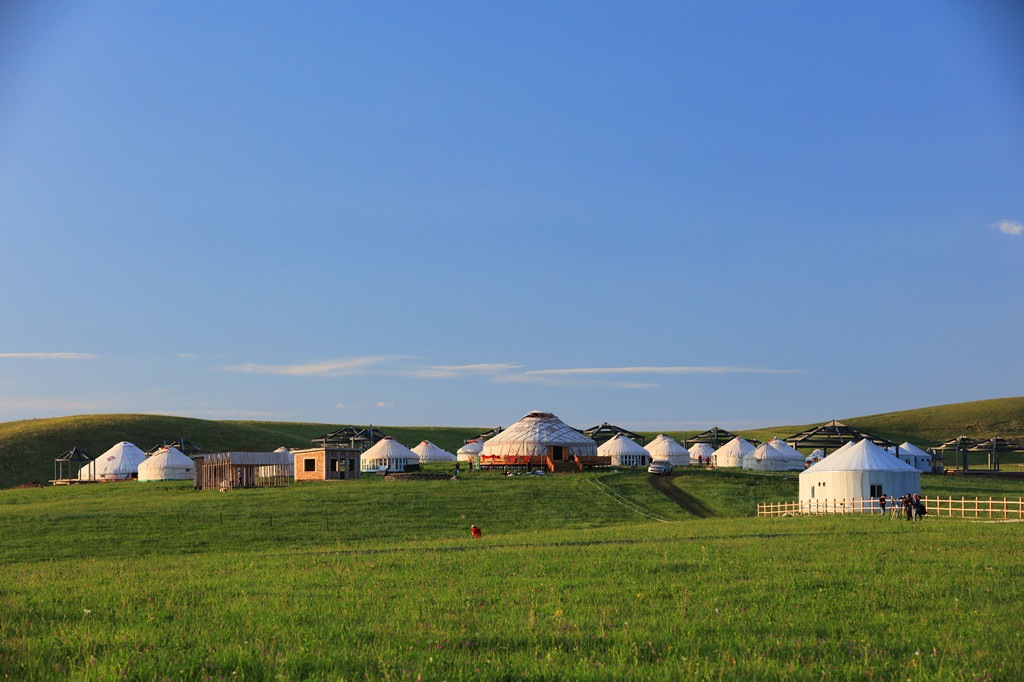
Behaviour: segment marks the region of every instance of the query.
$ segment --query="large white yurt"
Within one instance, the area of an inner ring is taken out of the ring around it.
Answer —
[[[714,453],[714,449],[709,444],[701,442],[702,443],[696,443],[688,448],[689,455],[691,463],[697,464],[699,456],[699,462],[703,464],[709,464]]]
[[[457,461],[456,456],[440,448],[428,440],[424,440],[418,445],[410,450],[418,456],[420,463],[437,462],[453,462]]]
[[[496,456],[506,457],[517,456],[547,456],[553,461],[570,461],[577,457],[595,457],[597,453],[597,446],[595,442],[567,425],[551,413],[535,411],[528,414],[511,426],[484,443],[481,454],[481,462],[486,465],[486,458]]]
[[[737,436],[716,450],[712,456],[712,464],[716,467],[742,467],[743,463],[743,457],[754,451],[755,447],[750,442],[743,438]]]
[[[146,458],[145,453],[139,448],[130,442],[124,441],[115,445],[89,463],[83,466],[79,473],[79,478],[87,480],[113,480],[130,479],[138,474],[138,467]]]
[[[890,454],[895,454],[899,459],[923,472],[932,472],[932,455],[908,442],[903,442],[896,450],[896,454],[891,447],[886,449]]]
[[[483,445],[480,441],[473,439],[459,448],[456,454],[457,460],[459,462],[470,462],[481,453]]]
[[[904,462],[868,440],[864,439],[853,445],[839,450],[807,469],[799,475],[800,504],[811,503],[837,502],[876,498],[883,494],[891,498],[902,496],[907,493],[920,494],[920,471]]]
[[[360,468],[362,472],[374,472],[384,470],[391,472],[403,472],[407,466],[419,464],[419,456],[407,448],[392,437],[385,437],[360,455]]]
[[[650,455],[652,460],[668,461],[673,467],[686,466],[690,465],[690,454],[688,450],[673,439],[665,434],[659,434],[652,442],[644,446]]]
[[[620,432],[597,448],[597,456],[610,457],[612,466],[634,467],[645,467],[649,465],[650,459],[648,451],[634,441],[624,435]]]
[[[804,470],[804,460],[802,456],[800,465],[795,468],[791,457],[777,448],[770,442],[765,442],[744,457],[742,467],[749,470],[770,471]]]
[[[158,450],[150,457],[138,465],[138,481],[146,481],[194,480],[196,467],[192,459],[173,446],[164,446]]]
[[[792,470],[803,470],[806,466],[806,459],[800,452],[780,439],[774,438],[769,441],[771,445],[781,452],[791,466]]]

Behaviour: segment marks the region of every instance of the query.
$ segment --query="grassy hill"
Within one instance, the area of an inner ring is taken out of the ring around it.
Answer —
[[[146,450],[159,443],[172,441],[183,436],[206,451],[239,450],[271,450],[281,446],[308,447],[312,438],[336,429],[338,425],[311,423],[239,421],[217,421],[153,415],[114,414],[82,416],[0,423],[0,489],[34,480],[43,481],[53,477],[53,459],[75,445],[96,457],[118,441],[127,440]],[[839,420],[874,434],[899,442],[910,441],[922,447],[933,446],[960,434],[983,439],[997,434],[1024,443],[1024,396],[947,405]],[[382,430],[410,447],[425,439],[453,452],[467,439],[483,431],[485,427],[415,427],[381,426]],[[799,432],[811,425],[773,427],[739,432],[745,436],[765,440],[775,435],[783,437]],[[694,435],[699,431],[668,432],[678,439]]]

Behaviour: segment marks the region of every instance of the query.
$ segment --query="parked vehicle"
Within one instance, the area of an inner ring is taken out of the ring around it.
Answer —
[[[672,466],[668,461],[660,460],[653,460],[647,469],[649,474],[666,475],[672,472]]]

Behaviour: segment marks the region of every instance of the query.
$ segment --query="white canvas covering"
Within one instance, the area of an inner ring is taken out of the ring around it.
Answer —
[[[410,450],[418,456],[420,463],[435,462],[452,462],[457,461],[456,456],[440,448],[428,440],[424,440],[418,445]]]
[[[791,466],[792,470],[803,470],[806,466],[805,457],[797,450],[780,439],[774,438],[769,441],[771,445],[781,452]]]
[[[461,447],[456,454],[458,462],[469,462],[473,460],[473,458],[481,453],[483,445],[480,441],[473,439]]]
[[[887,452],[896,456],[901,460],[910,465],[923,472],[932,472],[932,455],[908,442],[905,442],[897,447],[895,453],[893,453],[893,448],[886,448]]]
[[[673,439],[665,434],[659,434],[652,442],[644,446],[650,455],[652,460],[658,460],[667,461],[674,467],[690,465],[690,454],[688,450]]]
[[[742,467],[749,470],[770,471],[782,471],[803,470],[805,465],[803,456],[800,456],[800,465],[794,465],[794,461],[790,455],[781,451],[770,441],[762,444],[744,457]]]
[[[563,448],[562,453],[564,459],[569,460],[576,456],[585,457],[593,457],[597,455],[597,446],[595,442],[564,423],[553,414],[535,411],[528,414],[507,429],[485,442],[482,449],[482,456],[557,456],[555,448]]]
[[[907,493],[920,494],[920,471],[897,458],[866,439],[832,454],[805,470],[799,477],[800,502],[812,504],[833,501],[839,502],[874,498],[883,493],[891,498],[901,496]]]
[[[138,465],[138,481],[146,481],[195,480],[195,463],[191,458],[172,446],[165,446],[157,451],[150,457]]]
[[[127,479],[137,475],[139,466],[146,458],[145,453],[131,442],[123,441],[113,446],[93,461],[83,466],[79,473],[79,478],[86,480],[110,480]]]
[[[820,449],[815,449],[811,454],[806,457],[805,462],[809,465],[821,461],[825,457],[824,450]]]
[[[735,437],[727,443],[716,450],[712,456],[712,464],[716,467],[742,467],[743,463],[743,457],[754,451],[755,447],[748,441],[741,437]]]
[[[636,467],[646,467],[650,462],[650,457],[648,451],[634,441],[620,433],[616,435],[597,448],[597,456],[610,457],[612,466]]]
[[[709,444],[700,442],[702,443],[696,443],[688,448],[690,461],[695,465],[698,461],[698,457],[700,457],[700,462],[705,464],[710,463],[712,457],[715,451]]]
[[[386,437],[361,454],[360,459],[361,472],[372,472],[386,469],[392,472],[403,472],[407,466],[419,463],[419,457],[409,449],[391,437]]]

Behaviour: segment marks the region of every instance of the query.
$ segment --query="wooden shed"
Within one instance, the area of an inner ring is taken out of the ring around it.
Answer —
[[[235,488],[268,487],[287,486],[291,480],[289,472],[291,464],[291,454],[286,452],[222,452],[205,454],[194,457],[196,465],[194,488],[205,490],[216,489],[227,490]]]
[[[356,448],[346,448],[338,446],[325,445],[327,446],[291,451],[294,458],[294,477],[296,481],[305,480],[309,481],[340,480],[356,479],[360,477],[360,450]]]

